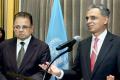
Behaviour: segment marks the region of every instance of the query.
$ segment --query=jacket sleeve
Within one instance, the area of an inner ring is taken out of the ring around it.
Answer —
[[[3,57],[2,56],[3,52],[2,51],[2,47],[0,43],[0,80],[7,80],[3,74],[2,73],[2,63],[3,65],[2,61],[3,63],[2,59]]]

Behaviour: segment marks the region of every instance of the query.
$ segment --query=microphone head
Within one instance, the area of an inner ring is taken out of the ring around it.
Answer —
[[[78,43],[80,40],[80,36],[74,36],[73,39],[75,39]]]
[[[60,50],[66,48],[66,47],[71,48],[75,43],[80,41],[80,36],[76,36],[74,37],[73,38],[73,39],[66,42],[62,44],[57,47],[56,46],[56,50]]]

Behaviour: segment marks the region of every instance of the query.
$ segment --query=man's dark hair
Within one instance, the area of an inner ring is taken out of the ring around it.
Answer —
[[[97,4],[99,5],[96,4],[91,5],[88,9],[89,10],[93,8],[98,8],[103,16],[108,16],[109,18],[110,12],[110,11],[106,6],[102,4]]]
[[[24,12],[18,12],[14,17],[14,22],[16,18],[19,17],[28,18],[30,21],[31,25],[33,25],[33,21],[32,16],[30,13]]]

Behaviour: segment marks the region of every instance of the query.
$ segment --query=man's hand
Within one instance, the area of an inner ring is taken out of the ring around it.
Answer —
[[[108,77],[107,75],[107,80],[115,80],[115,77],[111,75],[109,75]]]
[[[51,65],[49,69],[48,68],[48,73],[50,73],[51,74],[59,77],[61,74],[61,70],[54,65]],[[39,64],[39,65],[42,69],[46,70],[50,63],[48,62],[44,63],[46,64]]]

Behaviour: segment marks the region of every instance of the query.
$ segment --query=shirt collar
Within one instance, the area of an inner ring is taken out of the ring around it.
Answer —
[[[28,37],[27,39],[23,40],[17,39],[17,45],[21,44],[20,43],[20,42],[24,42],[26,46],[27,45],[28,45],[30,41],[32,36]]]
[[[107,29],[105,29],[97,38],[100,40],[104,40],[104,39],[107,34]],[[92,36],[92,40],[96,38],[93,34]]]

